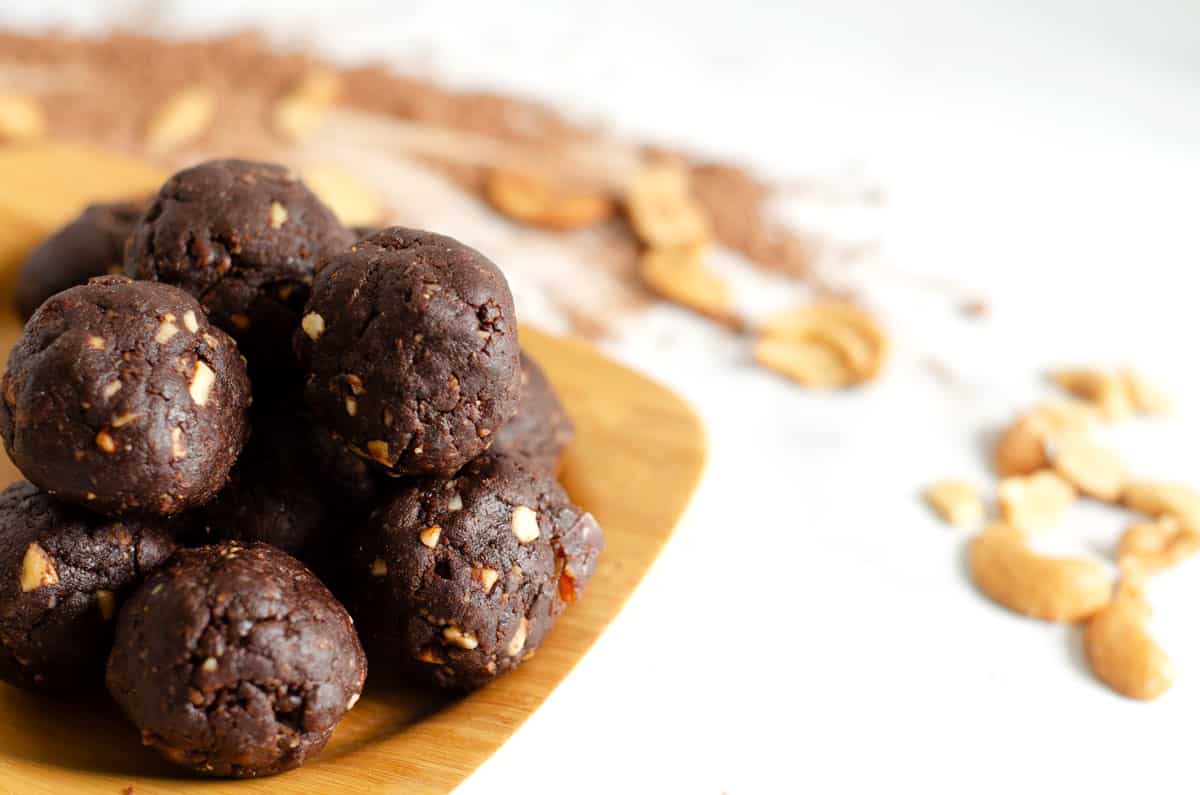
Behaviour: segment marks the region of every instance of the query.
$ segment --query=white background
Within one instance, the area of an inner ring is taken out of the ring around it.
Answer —
[[[1156,632],[1180,669],[1177,687],[1154,705],[1125,702],[1089,677],[1076,631],[1016,618],[974,592],[962,568],[965,536],[936,522],[917,498],[926,481],[950,474],[985,480],[987,435],[1018,409],[1048,392],[1038,374],[1061,363],[1140,364],[1171,386],[1181,405],[1177,418],[1122,427],[1110,437],[1139,472],[1200,482],[1197,269],[1200,265],[1200,8],[1193,0],[885,3],[481,2],[291,2],[84,3],[46,0],[2,7],[0,19],[93,26],[150,7],[176,30],[200,34],[246,23],[267,24],[284,42],[318,42],[343,59],[385,58],[463,83],[529,92],[628,132],[741,159],[785,177],[858,167],[887,190],[887,206],[872,222],[883,249],[867,291],[891,322],[897,358],[882,383],[852,394],[813,396],[747,366],[744,344],[662,307],[631,324],[609,350],[690,396],[709,424],[713,460],[686,524],[623,614],[572,676],[506,747],[464,786],[463,792],[827,792],[1196,791],[1196,729],[1200,705],[1200,562],[1186,565],[1155,584]],[[1086,506],[1074,512],[1065,536],[1077,550],[1106,554],[1128,517]],[[948,279],[988,298],[995,310],[986,323],[964,321],[943,296],[913,286],[911,274]],[[931,356],[955,374],[949,385],[930,373]]]

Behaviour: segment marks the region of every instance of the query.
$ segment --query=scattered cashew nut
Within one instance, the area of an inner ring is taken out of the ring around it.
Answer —
[[[1182,525],[1175,516],[1166,514],[1153,521],[1134,524],[1127,529],[1118,544],[1117,557],[1119,564],[1134,563],[1149,573],[1167,568],[1200,551],[1200,534]]]
[[[1001,480],[997,492],[997,500],[1001,517],[1012,526],[1023,531],[1032,532],[1050,528],[1058,524],[1066,512],[1076,500],[1076,492],[1072,485],[1054,472],[1046,470],[1026,477],[1009,477]]]
[[[1169,690],[1175,679],[1174,665],[1162,649],[1150,636],[1146,625],[1151,613],[1140,586],[1123,581],[1113,600],[1088,621],[1084,633],[1084,646],[1089,663],[1096,676],[1115,691],[1130,698],[1141,700],[1154,700]]]
[[[1127,484],[1122,497],[1124,504],[1131,510],[1155,518],[1165,515],[1176,516],[1183,526],[1195,532],[1200,532],[1200,491],[1180,483],[1149,481],[1136,481]]]
[[[1086,432],[1100,419],[1099,412],[1089,404],[1074,400],[1050,401],[1019,417],[999,438],[993,453],[995,469],[1000,476],[1007,477],[1030,474],[1050,466],[1046,453],[1046,442],[1053,436],[1061,433]]]
[[[979,588],[993,600],[1016,612],[1046,621],[1075,622],[1088,618],[1109,603],[1113,582],[1102,564],[1090,560],[1048,557],[1037,554],[1028,547],[1025,536],[1019,531],[1005,524],[996,524],[977,536],[971,544],[969,562],[971,574]]]

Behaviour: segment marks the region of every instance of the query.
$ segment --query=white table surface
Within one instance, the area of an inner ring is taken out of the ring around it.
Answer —
[[[924,483],[947,474],[987,480],[986,440],[1012,413],[1049,391],[1039,376],[1051,364],[1136,362],[1168,384],[1181,405],[1176,418],[1123,426],[1109,437],[1138,472],[1200,482],[1197,269],[1200,265],[1200,7],[1190,0],[876,3],[756,2],[457,3],[341,1],[338,14],[299,0],[103,3],[45,0],[0,8],[2,23],[60,21],[88,29],[149,7],[177,30],[205,32],[262,23],[286,41],[317,41],[342,58],[388,57],[461,83],[533,93],[623,130],[742,159],[787,176],[857,167],[887,190],[888,204],[865,222],[881,253],[861,277],[893,329],[898,353],[883,382],[856,393],[808,394],[749,366],[744,345],[670,307],[658,308],[630,323],[609,351],[691,397],[710,426],[712,463],[688,518],[633,600],[577,670],[506,746],[462,787],[462,792],[891,792],[1196,791],[1195,734],[1200,705],[1200,562],[1193,561],[1155,583],[1156,633],[1180,670],[1176,688],[1154,705],[1124,701],[1089,676],[1076,630],[1024,620],[988,603],[967,581],[963,564],[965,536],[938,523],[917,498]],[[1128,516],[1088,505],[1072,512],[1064,547],[1107,553]],[[966,322],[943,297],[886,274],[896,272],[954,281],[987,297],[995,309],[987,322]],[[950,385],[931,374],[930,356],[955,373]]]

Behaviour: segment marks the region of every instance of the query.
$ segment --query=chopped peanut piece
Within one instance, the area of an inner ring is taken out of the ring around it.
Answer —
[[[277,229],[281,228],[283,224],[287,222],[289,215],[287,210],[283,205],[276,201],[271,203],[269,211],[269,221],[271,227]]]
[[[28,592],[43,587],[58,584],[60,580],[54,562],[42,547],[37,542],[29,544],[23,558],[19,582],[21,592]]]
[[[1058,385],[1072,394],[1095,405],[1104,417],[1110,420],[1126,419],[1134,413],[1133,403],[1125,384],[1120,378],[1097,370],[1062,370],[1052,373],[1051,377]]]
[[[536,512],[527,506],[519,505],[513,509],[511,524],[513,533],[521,544],[528,544],[541,536]]]
[[[1149,381],[1138,371],[1131,369],[1126,369],[1120,373],[1120,377],[1123,381],[1130,398],[1135,408],[1141,413],[1156,415],[1167,414],[1171,412],[1172,407],[1170,398],[1155,384]]]
[[[779,373],[805,386],[817,388],[837,388],[849,386],[853,381],[853,374],[844,359],[826,345],[811,341],[762,338],[756,344],[754,350],[755,360],[764,367]]]
[[[1133,575],[1133,583],[1127,581],[1127,574],[1123,573],[1122,582],[1111,602],[1089,619],[1084,632],[1084,647],[1090,666],[1097,677],[1115,691],[1127,697],[1140,700],[1154,700],[1169,690],[1175,680],[1175,670],[1170,658],[1150,636],[1147,627],[1151,612],[1141,587],[1139,576]]]
[[[478,639],[473,633],[464,631],[454,625],[449,625],[443,629],[443,636],[446,642],[450,643],[466,650],[472,650],[478,647]]]
[[[733,303],[731,291],[727,282],[720,276],[706,269],[703,262],[703,248],[698,245],[680,248],[662,249],[651,249],[642,254],[639,263],[639,275],[644,284],[663,298],[688,308],[719,322],[735,327],[739,325]]]
[[[1183,526],[1175,516],[1164,515],[1153,521],[1135,524],[1128,528],[1120,541],[1117,552],[1117,561],[1123,565],[1133,563],[1141,567],[1148,573],[1168,568],[1200,551],[1200,533]]]
[[[528,629],[528,622],[526,618],[522,617],[515,632],[508,645],[506,650],[509,656],[515,656],[523,650],[527,639]]]
[[[1073,487],[1054,472],[1042,471],[1026,477],[1014,477],[1001,480],[998,490],[998,503],[1002,518],[1017,529],[1028,532],[1032,532],[1049,528],[1059,523],[1063,515],[1076,499],[1076,493]]]
[[[302,328],[307,335],[314,341],[318,339],[325,332],[325,325],[324,318],[319,314],[310,312],[303,317],[301,323]]]
[[[637,173],[627,188],[625,199],[626,210],[635,232],[642,241],[651,247],[666,248],[686,246],[706,242],[711,236],[709,220],[703,208],[690,193],[690,179],[686,168],[676,163],[661,162],[649,164]]]
[[[488,567],[475,567],[472,572],[473,578],[479,581],[485,592],[490,592],[499,577],[499,572],[495,569]]]
[[[97,433],[94,440],[97,446],[106,453],[111,454],[117,452],[117,443],[110,434],[103,430]]]
[[[1114,502],[1121,498],[1127,478],[1126,470],[1115,452],[1095,445],[1086,436],[1076,433],[1063,433],[1045,441],[1047,456],[1051,461],[1056,472],[1085,495],[1109,502]]]
[[[191,87],[181,91],[169,98],[152,118],[147,128],[146,134],[148,147],[153,153],[161,155],[169,153],[193,143],[203,135],[211,125],[216,113],[217,97],[213,91],[205,87]]]
[[[609,196],[595,191],[575,190],[544,177],[508,169],[492,169],[485,186],[485,195],[495,209],[521,223],[557,230],[568,230],[597,224],[610,218],[613,212],[613,203]]]
[[[271,126],[276,135],[288,142],[299,142],[308,137],[317,127],[336,98],[340,88],[340,80],[337,74],[327,69],[314,69],[307,74],[281,98],[276,103],[272,111]]]
[[[171,434],[172,460],[177,460],[186,457],[187,453],[187,446],[184,436],[184,432],[181,426],[177,426],[172,429]]]
[[[390,466],[391,462],[389,455],[389,446],[386,441],[378,440],[372,440],[367,443],[367,449],[371,458],[385,466]],[[347,404],[352,399],[347,398]]]
[[[834,375],[834,368],[822,368],[826,377],[818,380],[829,386],[864,382],[875,378],[882,369],[889,353],[889,343],[880,325],[865,311],[852,305],[840,303],[820,303],[788,311],[775,316],[761,326],[759,346],[768,343],[767,348],[777,350],[776,342],[805,343],[806,352],[816,346],[833,353],[843,365],[836,369],[845,371],[846,375]],[[813,357],[829,362],[829,357],[814,352]]]
[[[34,97],[13,95],[0,95],[0,142],[8,142],[21,143],[41,138],[45,135],[48,125],[44,111],[40,103]]]
[[[333,164],[327,162],[307,165],[303,172],[304,181],[315,194],[330,207],[341,222],[348,226],[374,226],[382,221],[384,214],[384,208],[377,191],[363,183],[360,178]]]
[[[198,360],[195,364],[192,380],[189,386],[189,394],[194,402],[200,406],[205,406],[208,402],[211,391],[216,379],[215,373],[205,362]]]
[[[1183,484],[1167,482],[1135,481],[1126,486],[1122,499],[1125,505],[1132,510],[1156,518],[1167,514],[1176,517],[1183,526],[1194,532],[1200,533],[1200,491]]]
[[[1002,477],[1025,476],[1050,466],[1046,459],[1044,441],[1047,430],[1044,418],[1034,413],[1019,417],[999,438],[993,452],[993,463],[997,473]]]
[[[444,661],[432,647],[426,647],[419,651],[417,657],[419,661],[431,664],[442,664]]]
[[[948,523],[963,529],[970,529],[982,523],[985,513],[983,503],[975,487],[971,484],[957,480],[944,480],[929,486],[925,492],[925,499]]]
[[[433,525],[420,531],[419,536],[421,543],[427,547],[432,548],[436,547],[441,535],[442,529],[439,525]]]
[[[1000,437],[994,450],[993,459],[997,473],[1003,477],[1028,475],[1051,466],[1046,454],[1046,442],[1053,436],[1064,433],[1082,433],[1090,429],[1099,419],[1099,413],[1088,404],[1077,401],[1057,401],[1046,403],[1019,417]]]
[[[1099,562],[1085,559],[1047,557],[1037,554],[1030,549],[1024,534],[1008,525],[996,524],[978,535],[970,545],[969,564],[972,577],[981,590],[995,601],[1016,612],[1046,621],[1073,622],[1088,618],[1107,604],[1113,590],[1108,572]]]

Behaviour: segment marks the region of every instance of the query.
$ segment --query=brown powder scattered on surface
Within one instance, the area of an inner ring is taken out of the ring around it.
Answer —
[[[489,168],[517,163],[618,193],[644,156],[666,154],[690,163],[694,193],[709,214],[718,240],[762,269],[795,277],[822,289],[813,263],[831,252],[819,242],[771,218],[768,205],[780,189],[734,165],[693,161],[687,155],[616,139],[595,128],[574,122],[544,104],[495,93],[451,90],[428,79],[400,75],[379,65],[340,69],[339,136],[363,132],[362,148],[385,146],[400,156],[432,167],[478,197]],[[187,151],[176,153],[163,164],[170,166],[207,156],[231,154],[290,162],[307,155],[273,136],[268,125],[272,105],[316,65],[330,66],[309,55],[276,51],[255,34],[246,33],[204,40],[172,41],[124,32],[95,38],[0,33],[0,91],[33,92],[44,98],[54,136],[78,138],[147,157],[143,133],[152,114],[175,93],[194,84],[212,88],[220,98],[217,117],[211,128]],[[615,305],[584,312],[566,286],[558,297],[565,314],[594,333],[604,333],[607,315],[623,312],[648,300],[631,266],[637,252],[631,241],[596,246],[591,240],[572,257],[628,283],[610,294],[621,296]],[[573,246],[571,234],[556,237],[566,247]]]
[[[342,71],[343,89],[342,101],[359,109],[501,139],[511,143],[542,146],[574,142],[591,137],[593,133],[580,126],[568,122],[559,114],[540,103],[487,92],[451,91],[423,79],[402,76],[381,66],[365,66]]]
[[[811,239],[780,223],[771,220],[767,205],[776,193],[772,187],[740,168],[718,163],[699,163],[691,168],[692,190],[709,212],[717,238],[725,245],[740,252],[752,261],[767,268],[803,278],[813,278],[818,248]]]

